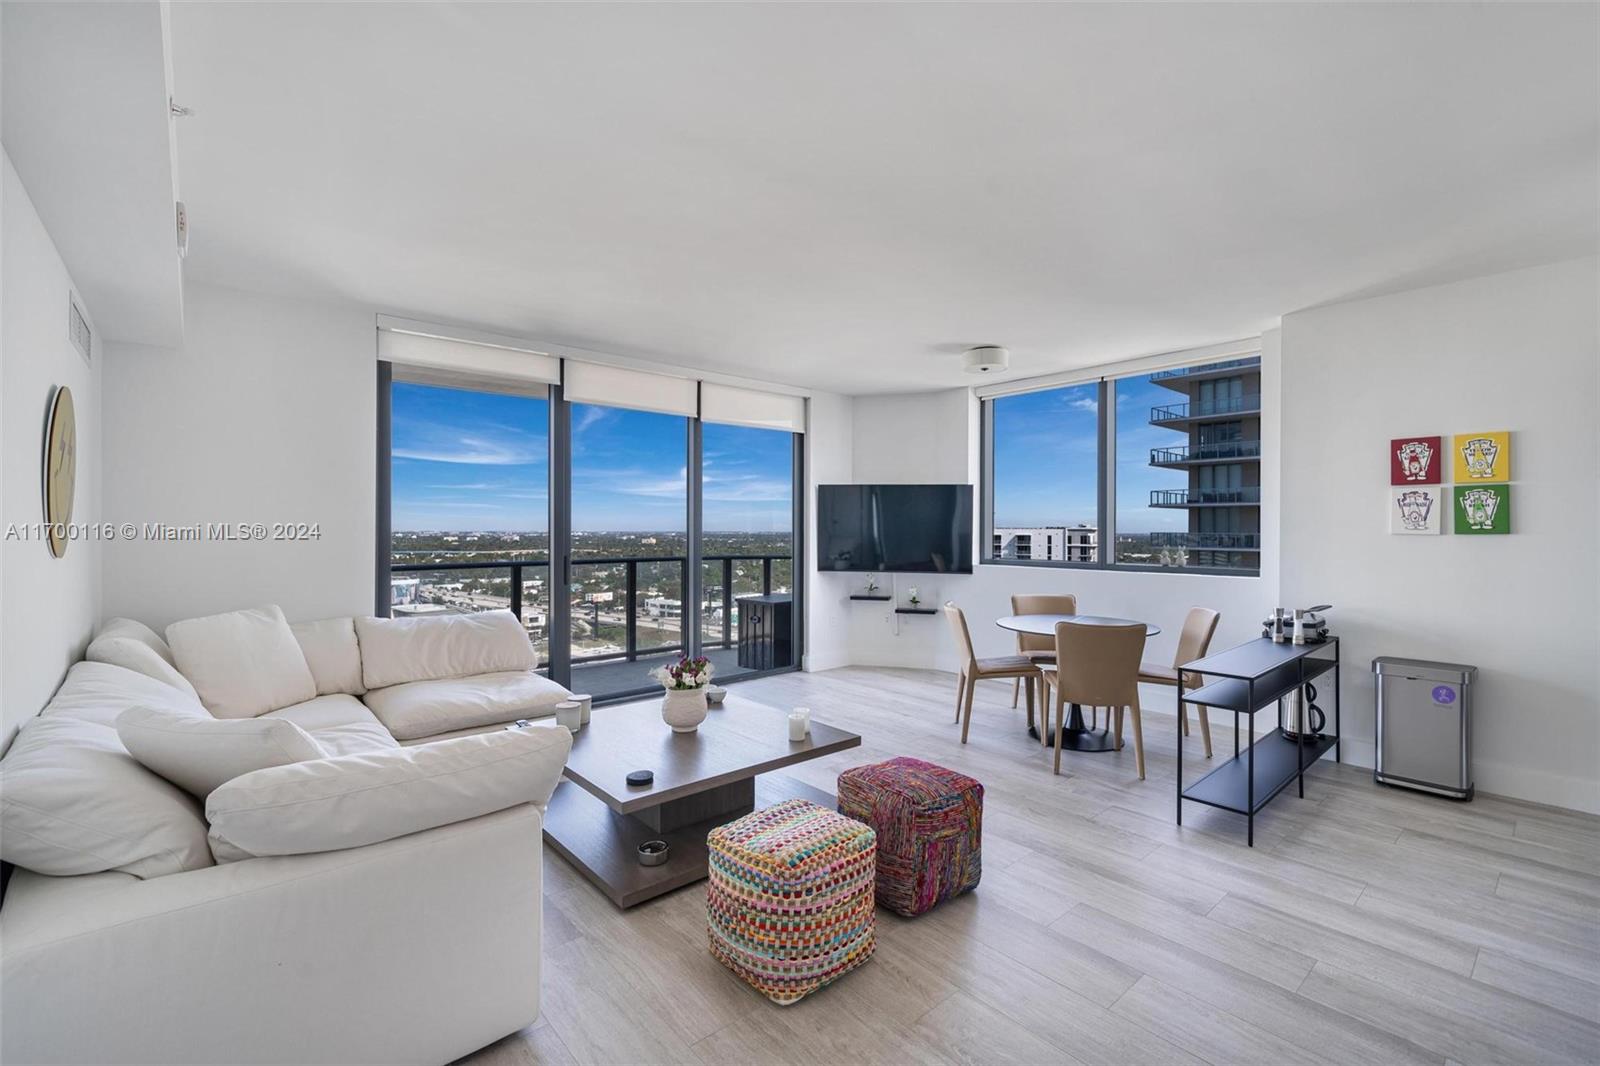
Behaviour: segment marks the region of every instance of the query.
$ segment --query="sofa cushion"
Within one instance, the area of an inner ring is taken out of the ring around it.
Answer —
[[[361,656],[352,618],[341,617],[316,621],[292,623],[290,628],[304,655],[314,680],[317,695],[344,694],[361,695],[364,691]]]
[[[370,690],[403,683],[461,677],[494,672],[530,670],[537,665],[534,649],[521,624],[508,609],[461,615],[441,615],[388,619],[358,617],[354,621],[359,641],[365,687]]]
[[[531,670],[488,673],[450,679],[417,681],[369,691],[363,700],[393,737],[405,741],[468,728],[554,714],[555,705],[571,694],[559,684]]]
[[[118,617],[110,619],[101,626],[95,635],[96,639],[103,637],[131,638],[144,644],[156,653],[170,665],[176,665],[171,649],[163,637],[151,628],[136,620]]]
[[[263,607],[180,621],[167,627],[166,635],[178,667],[193,684],[204,706],[217,718],[246,718],[316,697],[316,686],[307,662],[281,610],[275,604]]]
[[[113,728],[117,717],[132,706],[149,706],[171,711],[205,716],[209,714],[195,695],[185,693],[165,683],[133,670],[107,663],[82,661],[69,668],[66,678],[55,695],[40,713],[43,717],[75,717]]]
[[[325,757],[325,752],[309,734],[291,721],[269,718],[224,720],[136,706],[122,713],[116,721],[117,734],[129,753],[146,768],[202,799],[228,780],[259,769]]]
[[[535,726],[380,752],[311,761],[260,770],[231,780],[212,793],[205,804],[213,850],[221,862],[254,856],[298,854],[359,847],[528,803],[545,805],[560,777],[572,739],[564,728]]]
[[[350,695],[332,694],[270,712],[262,718],[281,718],[294,723],[307,732],[330,757],[396,748],[396,740],[361,701]]]
[[[0,858],[41,874],[68,876],[117,870],[145,879],[212,865],[205,824],[197,802],[181,789],[147,770],[125,750],[113,725],[70,713],[50,713],[26,722],[0,765]],[[73,685],[72,673],[62,689]]]
[[[170,686],[192,697],[197,696],[195,688],[171,663],[145,642],[131,636],[100,635],[87,646],[84,656],[87,661],[107,663],[131,670]]]

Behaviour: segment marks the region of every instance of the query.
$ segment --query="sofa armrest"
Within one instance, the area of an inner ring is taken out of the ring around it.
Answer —
[[[212,850],[220,862],[250,857],[333,851],[369,845],[523,804],[545,805],[558,781],[572,742],[570,732],[558,726],[534,726],[463,737],[436,743],[300,762],[257,770],[229,781],[208,795],[206,806]]]
[[[0,967],[0,1059],[9,1062],[305,1062],[448,1062],[533,1022],[538,1013],[542,844],[540,811],[526,805],[362,848],[315,855],[255,859],[141,881],[116,875],[62,879],[17,872],[0,918],[5,951]]]

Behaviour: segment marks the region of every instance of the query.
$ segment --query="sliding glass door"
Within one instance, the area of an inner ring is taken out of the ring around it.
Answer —
[[[403,616],[509,609],[517,614],[537,649],[541,669],[574,690],[604,700],[657,691],[649,670],[682,655],[705,654],[722,681],[799,666],[803,607],[794,562],[800,556],[802,435],[788,428],[705,420],[686,414],[565,400],[562,386],[519,387],[380,363],[379,612]],[[695,392],[677,410],[698,411]]]
[[[726,679],[795,666],[796,609],[794,593],[795,523],[795,435],[787,431],[706,422],[701,429],[701,639],[704,652],[717,666],[717,677]]]
[[[683,606],[687,590],[688,487],[686,480],[689,419],[675,415],[590,404],[570,405],[571,444],[570,585],[571,688],[601,699],[656,687],[647,671],[686,652]]]

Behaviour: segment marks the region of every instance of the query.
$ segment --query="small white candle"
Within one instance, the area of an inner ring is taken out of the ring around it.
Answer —
[[[789,724],[789,735],[792,743],[804,740],[809,731],[809,719],[810,711],[806,708],[795,708],[791,713],[788,720]]]

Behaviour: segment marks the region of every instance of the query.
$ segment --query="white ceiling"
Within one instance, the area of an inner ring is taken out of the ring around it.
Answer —
[[[181,339],[182,287],[174,211],[175,194],[162,6],[155,2],[35,3],[6,0],[0,4],[0,99],[0,132],[5,149],[103,337],[148,344],[174,345]],[[62,330],[67,326],[63,293]]]
[[[1251,335],[1301,307],[1590,253],[1600,239],[1600,13],[1594,5],[565,5],[190,3],[172,8],[177,100],[199,112],[179,125],[177,154],[193,232],[187,276],[248,288],[336,297],[563,343],[844,392],[903,391],[966,383],[957,352],[980,342],[1009,345],[1018,377]]]

